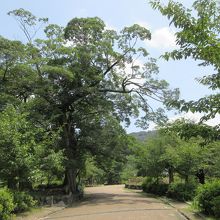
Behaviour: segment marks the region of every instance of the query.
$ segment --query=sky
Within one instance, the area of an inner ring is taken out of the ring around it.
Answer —
[[[14,19],[6,14],[13,9],[23,8],[30,11],[38,17],[45,17],[49,18],[49,23],[53,23],[64,26],[74,17],[91,17],[98,16],[105,22],[108,28],[120,30],[125,26],[131,25],[135,23],[139,24],[149,29],[152,34],[152,40],[149,42],[145,42],[145,47],[153,57],[158,58],[166,51],[170,51],[176,47],[175,40],[175,29],[169,26],[169,21],[158,12],[153,10],[149,5],[147,0],[113,0],[109,1],[97,0],[39,0],[36,1],[32,0],[1,0],[0,21],[0,35],[13,40],[24,40],[24,36],[18,27],[18,25]],[[196,100],[206,95],[210,94],[210,90],[196,82],[195,78],[212,73],[213,70],[210,68],[198,67],[198,63],[192,60],[172,61],[165,61],[159,58],[158,63],[160,70],[159,77],[168,81],[171,88],[179,88],[181,93],[181,99],[190,100]],[[132,124],[126,131],[131,132],[142,130],[142,129],[136,127]],[[180,0],[178,1],[191,8],[192,0]],[[173,111],[167,113],[170,118],[178,117]],[[192,119],[200,116],[189,113],[186,116]]]

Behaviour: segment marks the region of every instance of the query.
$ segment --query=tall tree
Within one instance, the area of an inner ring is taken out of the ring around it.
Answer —
[[[33,92],[29,93],[28,100],[31,100],[30,110],[37,121],[49,121],[48,127],[51,129],[61,128],[61,136],[60,147],[64,150],[67,160],[65,165],[66,169],[66,175],[65,182],[71,192],[76,191],[76,177],[78,173],[78,164],[83,163],[83,157],[84,153],[87,149],[82,147],[81,140],[86,136],[84,131],[90,132],[87,128],[95,129],[97,124],[102,125],[108,117],[112,117],[119,122],[122,121],[129,123],[129,116],[138,117],[140,110],[143,110],[144,114],[140,121],[142,125],[146,125],[149,120],[158,121],[163,119],[163,109],[153,110],[147,99],[151,99],[166,103],[178,97],[178,90],[170,91],[166,81],[157,79],[158,68],[155,59],[150,58],[148,52],[143,48],[138,46],[145,40],[150,40],[150,32],[146,29],[136,24],[130,27],[126,27],[119,33],[112,30],[107,30],[103,21],[97,17],[91,18],[75,18],[70,21],[65,29],[56,25],[48,25],[45,29],[46,39],[33,39],[34,34],[29,34],[29,29],[35,26],[39,22],[44,22],[48,19],[38,19],[29,12],[21,9],[10,12],[18,21],[28,40],[28,44],[23,44],[26,56],[22,64],[26,68],[30,68],[34,76],[29,79],[28,82],[34,80]],[[7,77],[11,76],[10,70]]]

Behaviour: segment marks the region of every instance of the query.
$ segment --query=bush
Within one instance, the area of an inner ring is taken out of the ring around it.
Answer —
[[[148,177],[143,181],[142,187],[144,192],[150,193],[158,195],[165,195],[168,189],[168,184],[162,182],[154,178]]]
[[[220,217],[220,180],[216,180],[211,182],[210,182],[203,185],[199,187],[196,193],[195,202],[195,203],[200,210],[209,215],[213,215],[217,217]]]
[[[185,201],[192,200],[194,198],[196,189],[196,184],[192,183],[186,183],[188,184],[182,183],[171,183],[168,188],[167,195],[168,197],[176,199],[180,201]]]
[[[14,209],[13,196],[11,192],[6,188],[2,188],[1,190],[0,188],[0,219],[3,220],[8,220],[10,218],[11,214]]]
[[[214,216],[219,217],[220,217],[220,196],[218,196],[213,199],[213,203],[211,204],[213,204],[213,208],[212,208],[214,215]]]
[[[134,177],[127,180],[129,181],[126,181],[126,185],[135,186],[142,186],[143,180],[145,178],[141,177]]]
[[[15,207],[14,212],[18,213],[21,212],[26,211],[30,208],[34,206],[36,203],[36,202],[33,198],[32,196],[25,192],[21,192],[15,191],[14,194],[14,199]]]

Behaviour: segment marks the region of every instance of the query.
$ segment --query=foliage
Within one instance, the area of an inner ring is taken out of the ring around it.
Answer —
[[[45,137],[45,139],[42,144],[35,148],[35,159],[32,164],[34,166],[35,164],[35,169],[32,169],[31,172],[30,179],[33,184],[33,186],[36,186],[40,184],[45,184],[50,185],[62,179],[64,170],[64,162],[65,158],[62,150],[57,150],[55,147],[55,142],[57,138],[56,134],[53,138],[53,134],[50,134],[50,139]],[[45,148],[47,147],[50,148],[50,149]]]
[[[210,89],[214,91],[212,95],[206,96],[197,100],[188,101],[183,100],[171,101],[168,106],[176,107],[181,111],[201,112],[205,114],[200,122],[213,118],[220,112],[219,109],[219,95],[218,91],[220,87],[219,78],[220,74],[219,57],[219,32],[220,34],[219,23],[220,13],[219,6],[219,2],[214,0],[198,0],[194,1],[191,8],[186,8],[182,3],[170,0],[167,4],[163,4],[161,0],[152,0],[150,2],[153,8],[158,10],[170,20],[170,24],[172,24],[177,28],[176,41],[178,48],[170,52],[165,53],[163,56],[166,60],[173,59],[175,60],[191,58],[200,62],[199,66],[209,66],[213,67],[213,73],[197,79],[199,83],[206,86]],[[199,169],[196,174],[202,184],[204,183],[205,175],[209,175],[211,177],[218,177],[219,156],[218,152],[219,140],[219,126],[212,128],[201,123],[199,124],[188,122],[186,123],[180,121],[167,130],[172,130],[186,140],[195,144],[203,147],[200,152],[197,146],[192,148],[192,152],[190,152],[190,147],[186,146],[176,152],[181,156],[179,157],[177,169],[181,171],[180,174],[183,175],[183,171],[188,173],[187,165],[187,161],[190,157],[193,161],[193,165],[189,160],[189,173],[193,173],[195,168]],[[217,183],[208,183],[199,188],[197,199],[200,208],[208,214],[214,214],[213,209],[219,210],[219,207],[212,208],[214,203],[215,204],[219,205],[219,198],[214,199],[214,194],[218,191]],[[174,151],[173,151],[172,155],[176,155]]]
[[[167,195],[168,197],[179,200],[180,201],[185,201],[192,200],[194,198],[196,189],[196,184],[194,183],[189,182],[189,183],[174,182],[170,184],[168,188]]]
[[[169,127],[169,133],[164,128],[158,131],[157,135],[147,139],[146,143],[140,143],[133,147],[133,151],[136,158],[134,163],[138,171],[137,173],[138,175],[147,176],[158,178],[169,175],[169,184],[174,180],[174,173],[177,173],[187,182],[190,176],[195,176],[198,170],[202,169],[206,166],[205,157],[207,153],[200,145],[200,139],[196,138],[192,138],[189,140],[181,140],[178,135],[179,134],[172,131],[172,133]]]
[[[99,184],[104,184],[105,180],[104,175],[105,174],[103,170],[100,168],[98,168],[94,160],[94,158],[89,157],[86,159],[85,166],[85,170],[83,174],[82,175],[83,178],[86,186],[87,185],[93,186]]]
[[[165,146],[164,146],[162,138],[161,139],[158,135],[157,137],[153,137],[149,139],[146,143],[142,144],[140,142],[140,144],[135,150],[135,152],[138,158],[137,166],[138,166],[139,172],[138,174],[143,176],[147,176],[156,177],[154,178],[160,177],[163,173],[165,168],[165,164],[163,158],[162,160],[162,156],[165,152]]]
[[[207,125],[203,123],[196,123],[190,120],[182,119],[178,119],[171,123],[167,123],[163,130],[165,133],[170,134],[174,133],[178,135],[181,139],[188,140],[192,139],[190,138],[195,138],[199,141],[200,138],[201,140],[201,146],[207,145],[208,143],[219,140],[220,136],[219,135],[219,130],[214,127]]]
[[[204,149],[204,168],[208,176],[216,178],[220,178],[220,142],[218,141],[214,142],[213,142],[206,146],[206,149]]]
[[[178,30],[176,34],[176,42],[179,47],[180,48],[164,55],[164,59],[175,59],[173,60],[184,59],[190,57],[201,62],[200,66],[212,66],[215,72],[213,74],[205,76],[197,80],[201,84],[207,86],[212,90],[218,91],[220,87],[219,79],[220,73],[219,38],[220,34],[219,21],[220,13],[218,1],[212,0],[200,0],[194,1],[191,9],[185,8],[184,5],[178,2],[172,1],[165,5],[160,1],[155,0],[151,1],[151,4],[154,9],[158,9],[162,15],[166,16],[170,21]],[[219,92],[210,95],[199,99],[199,100],[187,102],[183,100],[175,101],[170,103],[170,106],[174,106],[178,108],[182,111],[201,112],[205,113],[203,120],[214,118],[216,114],[220,113],[219,102]]]
[[[35,136],[34,132],[25,119],[25,114],[20,114],[16,109],[11,106],[9,106],[2,112],[0,114],[1,119],[0,124],[0,163],[2,168],[0,172],[2,180],[7,182],[8,186],[12,186],[16,187],[19,182],[27,180],[29,174],[29,170],[32,159],[32,155],[30,152],[35,148],[36,144],[34,136]]]
[[[168,123],[165,127],[162,128],[162,132],[168,135],[172,135],[174,134],[181,139],[178,145],[177,152],[172,148],[167,149],[166,157],[171,159],[171,163],[174,163],[177,172],[181,175],[186,178],[189,174],[191,175],[194,173],[198,178],[200,183],[204,184],[206,176],[216,177],[218,174],[218,169],[219,155],[218,151],[219,141],[219,131],[214,127],[209,126],[201,123],[197,124],[191,121],[182,119],[183,120],[177,120],[172,123]],[[185,166],[185,172],[183,169]]]
[[[216,180],[209,182],[204,185],[200,186],[197,191],[195,199],[195,205],[196,203],[199,209],[207,214],[211,215],[215,215],[216,217],[220,217],[219,209],[220,189],[220,180]]]
[[[15,209],[14,207],[14,212],[18,213],[21,212],[29,210],[30,208],[35,206],[36,202],[35,200],[34,202],[34,200],[31,195],[30,196],[27,192],[15,191],[13,193],[14,199]]]
[[[6,220],[10,219],[12,211],[13,211],[15,206],[13,200],[13,194],[6,188],[1,188],[0,191],[0,219],[5,220]]]
[[[219,210],[220,204],[220,196],[218,196],[213,199],[212,208],[214,215],[214,216],[219,217],[220,217],[220,208]]]
[[[125,132],[122,128],[118,121],[113,118],[109,117],[103,120],[103,124],[101,127],[98,123],[94,130],[94,124],[89,128],[90,132],[88,137],[83,131],[82,133],[84,137],[82,144],[83,146],[87,146],[90,151],[90,153],[93,157],[96,166],[103,171],[103,183],[111,184],[120,183],[121,181],[121,173],[125,163],[126,163],[126,157],[129,153],[128,144],[129,146],[129,140]],[[88,146],[89,142],[90,146]]]
[[[141,186],[141,188],[143,183],[144,177],[134,177],[132,178],[131,178],[126,181],[126,185],[131,186]]]
[[[64,182],[73,193],[76,189],[76,181],[85,166],[86,155],[91,154],[104,169],[107,165],[114,172],[122,169],[121,162],[118,163],[119,157],[113,159],[114,163],[106,162],[102,158],[108,158],[108,153],[114,145],[114,139],[109,143],[102,138],[106,135],[102,133],[108,121],[113,121],[114,125],[124,122],[128,125],[130,123],[129,116],[138,118],[142,109],[140,120],[136,122],[143,127],[147,127],[149,121],[161,122],[166,119],[163,109],[153,110],[148,99],[166,103],[172,99],[177,99],[179,94],[178,90],[170,90],[167,82],[157,78],[158,69],[155,59],[151,58],[146,50],[140,46],[146,40],[150,40],[151,36],[150,31],[136,24],[124,28],[119,32],[106,29],[104,22],[99,18],[73,18],[64,28],[52,23],[45,27],[45,37],[41,39],[35,39],[36,33],[31,30],[38,30],[40,25],[46,23],[47,19],[43,18],[39,19],[23,8],[9,12],[18,22],[27,39],[28,43],[15,42],[2,38],[0,44],[0,48],[5,49],[0,51],[0,79],[3,79],[0,100],[3,109],[9,99],[15,105],[27,103],[27,109],[30,115],[30,120],[39,127],[55,132],[60,128],[59,139],[55,148],[51,147],[52,154],[60,149],[65,157],[63,164],[66,171],[62,171],[65,176]],[[44,171],[48,174],[52,165],[44,167]],[[117,136],[122,140],[123,136],[121,133]],[[100,137],[95,133],[101,132]],[[104,163],[99,163],[101,158]]]
[[[3,220],[7,220],[11,218],[12,213],[17,213],[21,212],[26,211],[30,208],[34,206],[37,203],[33,199],[28,193],[19,191],[10,191],[9,189],[5,188],[1,188],[0,191],[0,218]]]
[[[47,148],[54,144],[58,137],[53,133],[49,133],[45,132],[42,128],[38,128],[28,121],[28,114],[22,111],[22,109],[17,109],[12,106],[7,106],[4,111],[0,112],[1,121],[0,122],[0,164],[2,168],[0,171],[1,180],[5,181],[9,188],[17,189],[28,188],[32,188],[32,184],[40,183],[43,179],[41,173],[44,173],[49,179],[49,176],[58,174],[59,169],[63,169],[61,163],[63,156],[61,151],[49,150]]]
[[[181,175],[186,181],[187,183],[189,175],[193,175],[201,168],[203,160],[203,154],[202,153],[203,149],[195,142],[190,141],[188,142],[181,142],[179,146],[176,147],[178,148],[167,148],[165,157],[169,159],[169,157],[172,164],[172,165],[177,173]]]
[[[116,184],[120,184],[122,180],[121,179],[121,174],[123,167],[123,163],[115,161],[113,161],[110,166],[108,171],[106,170],[104,170],[108,172],[105,172],[105,174],[106,184],[111,185]]]
[[[128,180],[136,177],[138,172],[137,165],[137,158],[132,153],[126,157],[126,161],[127,160],[123,168],[121,175],[122,182],[127,182]]]
[[[144,192],[150,193],[158,195],[165,195],[168,189],[168,184],[163,182],[160,180],[150,177],[146,177],[143,182],[142,187]]]

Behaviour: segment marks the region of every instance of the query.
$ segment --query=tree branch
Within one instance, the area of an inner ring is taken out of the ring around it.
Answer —
[[[109,89],[99,89],[99,92],[103,92],[104,93],[108,92],[115,93],[130,93],[134,91],[133,89],[129,90],[123,90]]]

